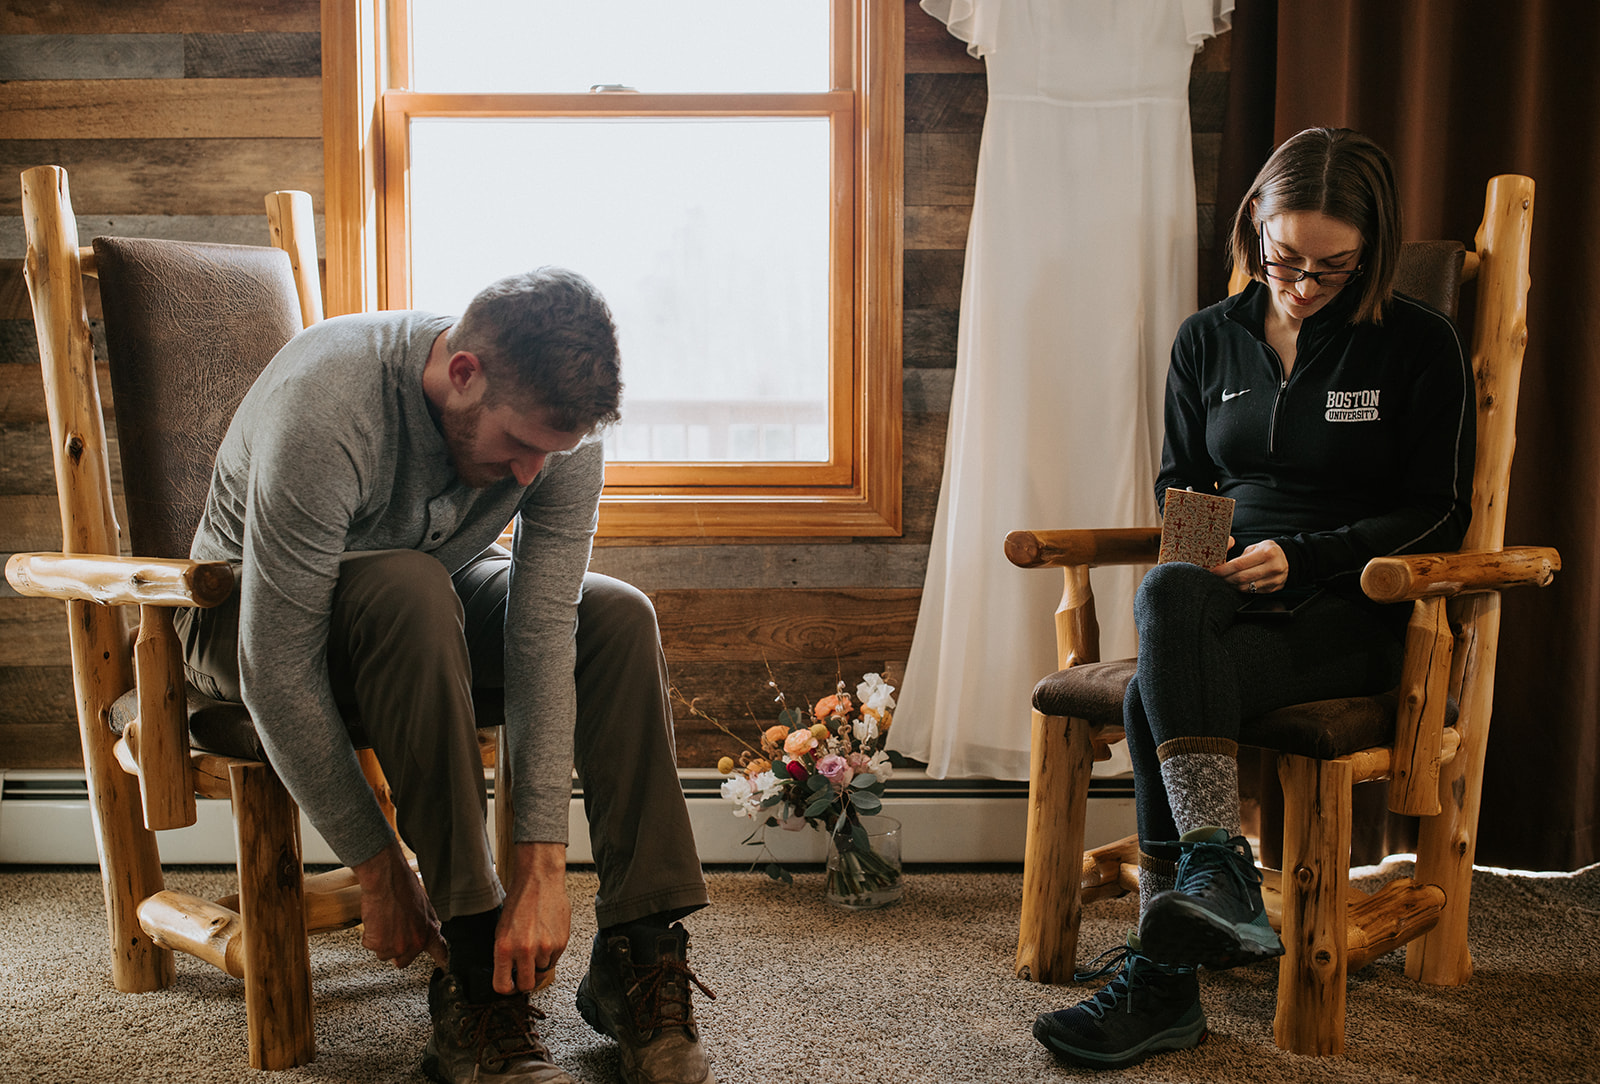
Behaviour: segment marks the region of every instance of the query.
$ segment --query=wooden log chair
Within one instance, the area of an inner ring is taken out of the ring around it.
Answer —
[[[1405,245],[1396,287],[1454,315],[1460,281],[1476,278],[1476,312],[1471,354],[1476,383],[1478,437],[1471,524],[1460,552],[1372,559],[1362,573],[1362,589],[1380,602],[1413,601],[1401,686],[1388,696],[1333,700],[1283,709],[1244,723],[1242,743],[1274,752],[1284,793],[1282,872],[1266,871],[1266,909],[1283,940],[1274,1035],[1278,1046],[1300,1054],[1342,1053],[1347,973],[1404,944],[1407,975],[1428,984],[1459,985],[1471,976],[1467,916],[1503,588],[1549,584],[1560,563],[1555,549],[1502,546],[1526,321],[1527,270],[1534,183],[1524,176],[1491,178],[1474,253],[1451,241]],[[1008,558],[1021,568],[1062,567],[1066,587],[1054,620],[1060,669],[1034,690],[1029,810],[1016,973],[1024,979],[1059,983],[1072,979],[1083,903],[1139,889],[1137,836],[1083,853],[1090,767],[1123,737],[1122,701],[1135,661],[1101,662],[1089,569],[1097,565],[1154,563],[1160,528],[1142,529],[1014,531],[1004,542]],[[1355,783],[1387,779],[1389,809],[1421,818],[1415,874],[1368,895],[1349,885],[1352,787]]]
[[[100,237],[80,250],[65,171],[49,165],[22,173],[27,279],[37,329],[63,528],[63,553],[17,553],[7,562],[6,577],[20,593],[66,600],[80,733],[106,901],[114,985],[125,993],[158,990],[175,981],[172,949],[187,952],[245,981],[249,1060],[253,1068],[286,1069],[315,1057],[308,933],[346,928],[360,923],[360,890],[349,869],[303,876],[298,809],[268,763],[245,707],[209,699],[186,684],[173,607],[220,605],[236,588],[231,565],[188,560],[217,449],[239,401],[280,346],[323,314],[310,198],[304,192],[273,192],[266,199],[273,248]],[[196,823],[196,795],[233,802],[240,892],[217,902],[165,889],[155,832]],[[121,556],[111,481],[118,468],[108,448],[81,275],[98,275],[107,336],[109,371],[132,556]],[[347,717],[368,778],[393,825],[395,819],[382,773],[353,715]],[[493,691],[477,698],[480,727],[502,719],[501,697]],[[509,829],[509,804],[499,794],[500,839]],[[138,606],[137,634],[123,615]]]

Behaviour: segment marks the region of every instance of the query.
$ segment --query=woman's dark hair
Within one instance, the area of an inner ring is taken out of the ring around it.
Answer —
[[[1281,144],[1261,169],[1235,214],[1230,245],[1232,266],[1245,268],[1254,280],[1264,280],[1259,223],[1283,213],[1316,211],[1359,229],[1363,240],[1361,263],[1364,272],[1348,287],[1360,291],[1350,322],[1379,322],[1392,294],[1401,241],[1401,217],[1393,164],[1388,154],[1367,136],[1349,129],[1315,128],[1300,132]]]
[[[563,268],[543,267],[499,280],[477,294],[448,334],[447,347],[453,353],[463,351],[477,355],[487,375],[489,401],[534,405],[548,412],[551,426],[564,431],[579,433],[618,421],[622,387],[616,331],[610,309],[596,287],[583,276]]]

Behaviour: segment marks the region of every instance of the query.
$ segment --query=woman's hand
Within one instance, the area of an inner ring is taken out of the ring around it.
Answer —
[[[1251,545],[1243,550],[1238,557],[1213,567],[1209,571],[1223,578],[1237,590],[1247,593],[1268,593],[1281,590],[1287,581],[1288,565],[1286,555],[1275,541],[1268,540]]]

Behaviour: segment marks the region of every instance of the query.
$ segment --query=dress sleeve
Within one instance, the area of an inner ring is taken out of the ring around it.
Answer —
[[[1188,41],[1197,51],[1207,39],[1218,35],[1231,28],[1234,0],[1182,0],[1184,21]]]
[[[946,25],[952,35],[965,42],[970,55],[981,58],[995,48],[1001,6],[1005,0],[920,0],[920,7]],[[1232,0],[1215,0],[1231,4]]]

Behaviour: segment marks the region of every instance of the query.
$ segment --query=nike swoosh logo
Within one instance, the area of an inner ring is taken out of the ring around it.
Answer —
[[[1244,389],[1239,391],[1231,392],[1224,390],[1221,397],[1222,401],[1226,402],[1232,399],[1247,393],[1253,389]]]

